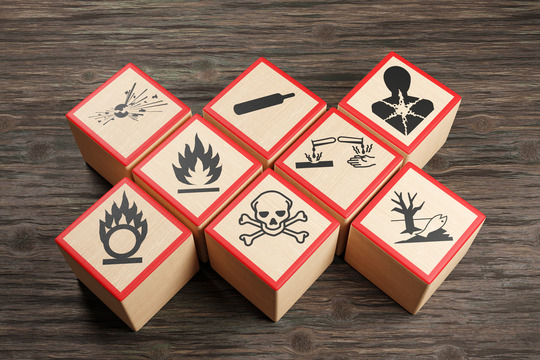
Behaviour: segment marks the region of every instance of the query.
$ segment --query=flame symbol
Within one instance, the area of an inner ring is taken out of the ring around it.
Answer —
[[[185,146],[184,154],[178,153],[178,158],[179,168],[172,164],[177,180],[187,185],[195,185],[200,186],[210,184],[214,182],[220,177],[222,170],[219,154],[213,154],[213,150],[211,145],[207,146],[209,150],[205,151],[204,146],[198,136],[196,133],[193,151],[187,143]],[[204,191],[204,189],[199,189],[195,190],[179,190],[179,192],[183,192]],[[210,188],[205,191],[217,191],[220,189],[214,188]]]
[[[129,207],[129,202],[124,191],[120,207],[114,202],[110,213],[105,210],[105,221],[100,220],[100,238],[104,246],[105,251],[115,259],[104,259],[102,264],[137,263],[143,262],[141,258],[129,258],[138,251],[147,234],[148,227],[146,219],[142,219],[143,215],[142,211],[138,212],[137,204],[134,202],[132,207]],[[112,234],[119,230],[128,230],[132,232],[135,237],[135,245],[131,250],[125,253],[118,253],[111,249],[109,242]]]

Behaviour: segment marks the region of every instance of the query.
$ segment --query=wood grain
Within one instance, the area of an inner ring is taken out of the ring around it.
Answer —
[[[365,2],[343,1],[276,2],[214,2],[40,1],[13,0],[0,2],[0,261],[0,349],[2,358],[174,359],[195,358],[304,358],[533,359],[540,353],[539,314],[540,177],[539,72],[540,6],[534,1]],[[266,57],[333,106],[390,51],[395,51],[464,97],[446,144],[424,169],[487,215],[487,221],[467,255],[418,315],[412,316],[338,258],[279,323],[272,323],[206,265],[139,333],[132,333],[105,305],[75,279],[52,240],[111,186],[84,164],[64,117],[66,112],[127,63],[131,61],[192,108],[194,113],[201,113],[202,107],[259,56]]]

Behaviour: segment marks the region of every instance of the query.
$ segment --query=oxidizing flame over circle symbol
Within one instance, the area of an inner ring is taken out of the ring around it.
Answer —
[[[142,219],[143,215],[142,211],[138,211],[135,201],[132,207],[129,207],[129,202],[124,191],[121,204],[119,208],[115,202],[111,209],[111,213],[105,211],[105,221],[100,220],[100,225],[99,234],[105,250],[113,259],[103,259],[103,265],[114,264],[141,263],[142,257],[131,258],[139,249],[147,234],[148,225],[146,219]],[[113,250],[110,245],[111,236],[115,233],[121,230],[129,231],[135,236],[135,242],[131,250],[124,253],[119,253]]]
[[[179,167],[172,164],[176,177],[181,183],[192,186],[197,186],[186,189],[179,189],[177,193],[202,192],[210,192],[219,191],[219,187],[203,187],[215,182],[220,176],[222,172],[222,167],[220,164],[220,158],[217,152],[214,156],[212,146],[208,144],[208,150],[205,151],[204,145],[196,133],[195,140],[195,144],[192,150],[189,144],[185,145],[184,154],[178,152],[178,159]]]
[[[136,121],[147,113],[157,113],[162,111],[155,108],[167,105],[167,103],[160,99],[157,94],[152,95],[150,100],[148,92],[148,88],[143,90],[139,95],[136,91],[136,87],[137,83],[134,83],[131,89],[124,92],[126,96],[125,101],[103,111],[99,111],[93,116],[89,117],[95,119],[100,123],[103,122],[104,125],[113,120],[128,117],[133,120]]]

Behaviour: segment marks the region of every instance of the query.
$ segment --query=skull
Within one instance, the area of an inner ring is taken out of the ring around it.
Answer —
[[[255,213],[255,217],[260,223],[264,232],[273,236],[280,234],[286,227],[285,221],[290,218],[290,210],[292,206],[292,201],[282,194],[276,191],[267,191],[260,194],[256,199],[252,201],[251,206]]]

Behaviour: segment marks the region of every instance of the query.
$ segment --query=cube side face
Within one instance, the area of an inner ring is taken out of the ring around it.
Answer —
[[[277,315],[275,321],[279,320],[298,300],[324,272],[333,261],[339,233],[339,229],[335,229],[329,236],[305,263],[302,267],[298,269],[277,293],[276,305]]]
[[[377,190],[381,188],[400,167],[403,160],[402,156],[333,107],[291,146],[275,164],[276,168],[287,175],[308,196],[337,214],[342,226],[346,227],[342,232],[346,232],[353,218],[374,194]],[[345,247],[346,236],[342,236],[337,248],[338,254],[342,253]]]
[[[391,298],[412,314],[416,313],[416,309],[430,285],[423,281],[391,256],[379,247],[364,234],[352,226],[349,233],[349,237],[345,254],[345,261]]]
[[[123,301],[135,290],[182,244],[192,238],[188,229],[167,212],[130,180],[123,179],[62,233],[56,240],[57,244],[118,301]],[[193,252],[192,257],[197,258]]]
[[[79,128],[70,121],[68,121],[70,128],[78,146],[84,161],[96,171],[110,183],[114,185],[126,177],[132,179],[132,173],[121,163]]]
[[[199,255],[202,261],[208,261],[204,241],[203,228],[216,213],[227,204],[238,191],[247,185],[262,170],[262,165],[250,155],[200,116],[196,115],[184,124],[133,170],[136,181],[176,216],[187,223],[196,236]]]
[[[58,244],[60,250],[70,268],[79,280],[112,311],[133,330],[138,331],[129,317],[120,300],[119,300],[112,294],[89,272],[74,258],[69,254]]]
[[[384,141],[399,149],[407,159],[435,128],[457,107],[461,97],[451,90],[406,60],[394,53],[390,53],[340,102],[339,106],[356,120],[363,123],[373,132],[378,134]],[[450,124],[454,118],[450,116]]]
[[[431,284],[447,266],[483,223],[485,216],[469,204],[414,165],[409,162],[381,191],[358,216],[351,225],[427,284]]]
[[[125,298],[121,302],[105,288],[99,281],[83,268],[81,264],[60,247],[62,253],[76,276],[89,289],[134,331],[140,330],[196,273],[199,268],[194,244],[191,238],[185,241],[155,270],[136,288]]]
[[[464,244],[432,283],[428,284],[413,273],[394,258],[383,250],[353,226],[349,234],[349,238],[345,255],[345,261],[391,298],[412,314],[416,314],[424,305],[461,260],[467,252],[480,229],[479,227],[475,232]]]
[[[189,117],[190,109],[146,74],[132,64],[128,64],[85,99],[67,114],[68,120],[113,157],[119,163],[126,168],[133,164],[148,149],[163,139],[167,132]],[[81,152],[88,150],[81,147]]]
[[[244,265],[244,267],[277,293],[305,264],[324,243],[332,241],[335,246],[335,238],[330,238],[338,230],[338,222],[322,211],[318,206],[271,170],[267,170],[260,176],[223,211],[216,218],[206,229],[207,239],[212,239]],[[214,261],[210,252],[210,264]],[[332,246],[332,253],[336,249]]]
[[[436,127],[426,137],[411,154],[406,154],[405,162],[411,162],[422,169],[445,143],[448,137],[461,101],[459,101]]]
[[[267,316],[274,321],[278,321],[277,304],[277,292],[247,267],[243,263],[208,234],[206,235],[208,252],[211,266],[218,274]]]
[[[249,151],[257,154],[261,157],[261,161],[265,167],[270,167],[277,156],[285,149],[287,145],[301,134],[326,108],[326,103],[295,80],[264,58],[260,58],[253,64],[208,104],[204,108],[205,117],[219,126],[223,126],[231,134]]]
[[[122,301],[122,305],[126,309],[135,331],[140,329],[199,271],[199,263],[197,259],[195,244],[191,236],[186,240],[164,260],[162,264],[158,267],[130,294]]]

